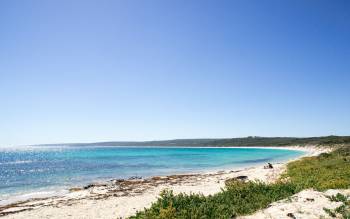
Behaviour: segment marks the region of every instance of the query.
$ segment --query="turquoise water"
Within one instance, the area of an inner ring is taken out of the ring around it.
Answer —
[[[218,170],[226,168],[236,168],[264,164],[268,162],[277,162],[292,159],[302,155],[304,152],[298,151],[277,149],[237,148],[177,148],[155,147],[40,147],[32,147],[28,148],[6,149],[0,149],[0,201],[14,195],[35,192],[62,189],[66,189],[70,187],[113,178],[128,178],[132,176],[140,176],[144,177],[158,175],[165,175],[190,172],[198,172],[210,170]]]

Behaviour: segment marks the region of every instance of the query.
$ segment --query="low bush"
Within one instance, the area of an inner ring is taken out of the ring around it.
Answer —
[[[335,218],[338,216],[340,216],[345,219],[350,219],[350,196],[345,196],[339,193],[337,195],[329,197],[330,201],[335,202],[342,202],[342,205],[333,210],[326,208],[324,208],[324,211],[330,215],[331,217]]]
[[[343,147],[338,149],[331,153],[322,154],[316,157],[309,157],[305,158],[292,162],[287,165],[287,173],[282,176],[282,178],[288,178],[293,184],[297,185],[300,189],[311,188],[317,189],[322,191],[328,189],[343,189],[350,188],[350,147]]]
[[[296,192],[296,187],[290,183],[282,183],[268,184],[260,182],[252,182],[230,181],[222,192],[211,196],[206,196],[195,194],[188,195],[184,194],[174,195],[172,191],[163,191],[160,196],[157,202],[153,204],[150,208],[136,214],[133,218],[149,218],[162,219],[179,218],[183,219],[188,218],[194,219],[199,218],[203,219],[208,218],[220,218],[224,219],[233,217],[239,215],[249,214],[254,212],[259,209],[265,208],[272,202],[288,197]]]

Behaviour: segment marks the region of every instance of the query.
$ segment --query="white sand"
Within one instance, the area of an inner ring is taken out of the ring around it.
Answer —
[[[73,218],[77,219],[98,218],[109,219],[124,218],[133,215],[138,211],[151,206],[151,203],[155,201],[162,190],[167,189],[173,190],[176,194],[181,192],[188,193],[201,193],[205,195],[214,194],[221,191],[224,186],[224,180],[238,176],[248,176],[248,180],[259,180],[267,182],[273,182],[285,170],[286,164],[273,164],[274,169],[264,169],[262,166],[249,168],[237,171],[231,171],[227,170],[214,173],[198,174],[163,177],[156,177],[149,180],[138,180],[122,182],[121,184],[116,182],[111,182],[105,185],[98,185],[87,189],[71,192],[61,197],[55,197],[30,201],[22,203],[18,203],[12,207],[0,208],[0,215],[3,214],[3,219],[16,218],[30,219],[45,218],[59,219],[64,218]],[[309,157],[329,150],[313,147],[285,147],[288,149],[307,151]],[[266,218],[262,216],[259,218]]]
[[[266,219],[270,218],[287,219],[291,219],[291,214],[296,218],[318,219],[321,218],[333,218],[327,214],[324,208],[332,209],[332,210],[338,207],[343,204],[340,202],[333,202],[329,200],[328,196],[337,195],[335,194],[340,193],[346,196],[350,196],[350,190],[329,190],[325,192],[320,192],[312,190],[304,190],[299,193],[292,196],[291,198],[282,200],[271,204],[269,208],[259,211],[252,215],[248,216],[240,217],[240,219]]]

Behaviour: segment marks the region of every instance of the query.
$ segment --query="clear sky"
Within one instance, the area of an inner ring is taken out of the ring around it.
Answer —
[[[40,0],[1,0],[0,8],[0,145],[13,145],[68,142],[88,142],[118,140],[150,140],[154,139],[236,137],[252,135],[265,136],[295,136],[350,135],[350,1],[330,0],[283,0],[268,1],[254,0],[158,0],[141,1],[131,0],[115,1],[59,0],[48,1]]]

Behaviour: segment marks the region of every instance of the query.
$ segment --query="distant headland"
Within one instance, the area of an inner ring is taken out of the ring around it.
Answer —
[[[217,138],[195,139],[182,139],[166,140],[144,141],[112,141],[104,142],[82,143],[70,143],[50,144],[46,144],[34,145],[37,146],[81,146],[170,146],[206,147],[214,146],[218,147],[239,146],[293,146],[297,145],[301,146],[306,145],[324,145],[345,144],[350,143],[350,136],[340,136],[330,135],[332,136],[310,137],[305,138],[295,137],[268,137],[252,136],[240,138]]]

